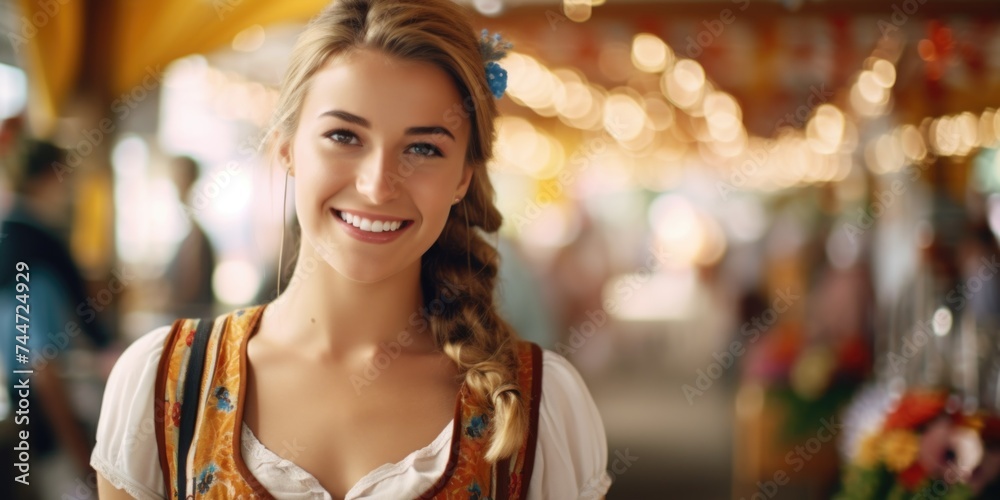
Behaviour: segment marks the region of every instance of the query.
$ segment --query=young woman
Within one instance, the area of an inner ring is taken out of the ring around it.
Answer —
[[[181,495],[210,498],[601,498],[608,490],[607,447],[600,416],[579,374],[561,356],[520,340],[496,312],[493,295],[498,263],[496,251],[479,233],[496,233],[501,223],[487,169],[495,135],[496,100],[505,80],[493,60],[503,48],[476,36],[467,13],[447,0],[338,0],[311,22],[295,45],[269,140],[275,159],[295,184],[295,207],[303,234],[290,286],[274,301],[218,317],[209,331],[207,321],[183,320],[148,333],[128,348],[116,365],[107,386],[92,464],[98,472],[100,498],[176,498]],[[196,411],[183,404],[188,380],[194,380]],[[206,344],[204,369],[190,372],[200,346]]]

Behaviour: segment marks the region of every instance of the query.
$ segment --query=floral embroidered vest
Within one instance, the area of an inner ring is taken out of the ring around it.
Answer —
[[[256,332],[265,306],[260,305],[233,311],[217,318],[208,339],[197,415],[191,446],[186,460],[187,498],[273,498],[251,473],[242,459],[240,440],[246,390],[246,352],[248,339]],[[489,436],[486,430],[489,417],[473,405],[464,384],[456,400],[455,423],[446,470],[434,485],[419,498],[434,499],[491,499],[526,498],[533,467],[537,438],[538,415],[541,392],[542,350],[533,343],[519,341],[517,345],[519,364],[518,381],[530,409],[530,430],[516,456],[491,464],[483,458]],[[168,499],[177,499],[177,457],[184,375],[199,319],[179,319],[174,324],[166,340],[158,368],[155,393],[156,411],[156,435],[161,470]]]

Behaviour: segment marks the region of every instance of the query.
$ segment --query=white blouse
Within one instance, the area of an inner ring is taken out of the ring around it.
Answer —
[[[543,350],[543,372],[536,453],[528,499],[599,498],[605,495],[612,482],[607,470],[607,443],[601,417],[580,375],[568,361],[554,352]],[[96,441],[90,464],[116,487],[140,499],[164,499],[165,495],[158,457],[153,410],[154,385],[158,363],[170,326],[163,326],[139,338],[124,351],[111,372],[104,394]],[[444,472],[448,461],[454,421],[453,419],[430,444],[411,453],[400,462],[383,465],[370,472],[349,490],[344,499],[414,498],[430,488]],[[241,452],[248,469],[276,499],[333,499],[311,474],[262,445],[243,422]]]

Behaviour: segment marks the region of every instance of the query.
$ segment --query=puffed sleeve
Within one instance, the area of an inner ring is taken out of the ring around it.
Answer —
[[[97,430],[96,445],[91,455],[90,465],[118,488],[141,500],[165,498],[155,433],[154,408],[154,390],[157,368],[170,326],[163,326],[142,336],[126,348],[112,369],[105,390]]]
[[[565,358],[549,350],[543,350],[542,391],[539,411],[538,434],[535,461],[529,488],[528,499],[598,499],[605,495],[612,481],[607,471],[608,453],[605,430],[598,410],[580,374]]]

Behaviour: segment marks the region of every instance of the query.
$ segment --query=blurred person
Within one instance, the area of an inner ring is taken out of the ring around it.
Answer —
[[[560,355],[519,339],[493,304],[498,254],[480,233],[496,233],[502,222],[486,167],[493,151],[497,103],[504,92],[506,73],[497,63],[508,47],[499,39],[474,32],[469,11],[447,0],[346,0],[333,3],[311,22],[296,43],[276,109],[276,124],[268,138],[276,161],[295,182],[294,201],[302,235],[290,284],[274,301],[206,319],[182,319],[148,333],[129,347],[115,366],[104,399],[92,463],[99,472],[100,498],[272,497],[281,498],[601,498],[609,487],[607,444],[600,415],[578,372]],[[200,358],[205,368],[186,375],[181,366],[197,366]],[[155,437],[142,426],[155,421]]]
[[[213,314],[214,296],[212,285],[212,278],[216,263],[215,251],[209,238],[201,226],[194,217],[188,217],[190,228],[187,234],[181,242],[165,273],[169,288],[169,309],[177,317],[203,317]],[[173,159],[171,163],[171,176],[176,188],[181,203],[187,207],[186,213],[193,213],[190,204],[193,189],[199,177],[199,166],[191,157],[181,156]]]
[[[10,372],[17,369],[35,369],[29,380],[29,412],[26,426],[13,425],[13,431],[29,431],[30,461],[30,486],[17,489],[17,497],[30,498],[29,493],[41,493],[41,498],[57,498],[75,488],[74,479],[80,476],[94,478],[89,462],[93,434],[83,424],[71,401],[70,390],[62,375],[66,370],[67,353],[70,349],[107,346],[111,338],[94,316],[80,316],[77,311],[87,300],[84,282],[70,254],[65,238],[69,227],[72,193],[72,175],[57,176],[57,165],[65,161],[65,151],[48,142],[28,140],[18,147],[22,159],[20,172],[11,172],[15,191],[11,209],[4,217],[0,237],[0,280],[6,293],[0,295],[0,320],[4,326],[0,346],[11,406],[18,407],[19,398],[14,386],[22,382]],[[25,283],[28,287],[24,294],[26,308],[16,309],[21,303],[15,293],[16,283]],[[14,445],[7,446],[14,436],[4,436],[4,449],[10,452]],[[21,261],[26,265],[20,279],[15,278]],[[27,358],[18,358],[26,352],[15,349],[19,344],[27,347]],[[20,324],[29,325],[26,332],[15,329]],[[27,321],[15,317],[15,313],[27,317]],[[14,419],[12,412],[4,418]],[[16,152],[5,157],[18,157]]]

